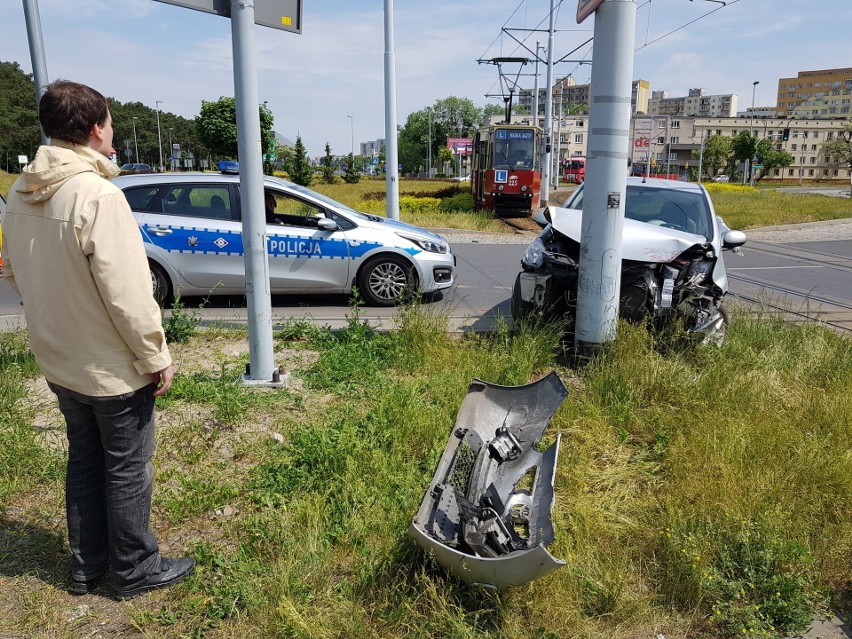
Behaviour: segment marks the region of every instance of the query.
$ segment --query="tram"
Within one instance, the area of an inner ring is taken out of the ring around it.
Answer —
[[[575,183],[580,184],[584,182],[586,173],[586,158],[582,156],[574,156],[567,159],[563,162],[563,173],[565,181],[569,183]]]
[[[529,216],[539,205],[541,182],[541,161],[542,129],[533,125],[495,124],[481,129],[475,134],[471,166],[471,189],[476,208],[492,210],[497,217]]]

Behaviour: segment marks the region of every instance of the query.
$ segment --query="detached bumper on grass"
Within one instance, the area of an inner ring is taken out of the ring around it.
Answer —
[[[553,484],[560,437],[544,452],[538,452],[535,447],[556,410],[567,395],[567,390],[555,372],[534,383],[515,387],[498,386],[475,379],[471,384],[432,482],[408,531],[418,545],[432,554],[440,565],[464,581],[499,588],[522,584],[549,573],[566,563],[553,557],[546,548],[554,539],[551,512],[554,500]]]

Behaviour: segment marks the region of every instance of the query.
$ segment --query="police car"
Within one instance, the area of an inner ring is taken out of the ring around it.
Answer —
[[[264,182],[267,210],[266,236],[271,294],[349,294],[355,286],[368,305],[393,306],[406,291],[433,292],[453,286],[455,259],[447,242],[439,236],[421,228],[377,216],[364,214],[311,190],[278,178],[265,176]],[[174,296],[245,294],[245,283],[239,175],[204,173],[169,173],[119,176],[112,181],[123,190],[141,230],[157,301],[163,304]]]

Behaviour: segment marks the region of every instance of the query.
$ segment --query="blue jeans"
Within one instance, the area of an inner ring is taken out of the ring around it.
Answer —
[[[49,382],[50,389],[58,396],[60,409],[66,421],[69,446],[66,479],[66,510],[71,560],[71,578],[82,581],[92,579],[110,568],[114,574],[117,587],[135,585],[159,570],[160,560],[158,544],[149,524],[150,518],[153,472],[151,461],[155,447],[153,384],[133,392],[116,396],[100,397],[87,396]]]

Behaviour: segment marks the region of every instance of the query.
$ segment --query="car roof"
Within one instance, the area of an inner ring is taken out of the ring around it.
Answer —
[[[182,172],[178,173],[161,173],[126,175],[115,177],[112,182],[121,188],[125,188],[137,185],[147,185],[154,184],[159,185],[189,183],[197,184],[202,183],[213,183],[220,184],[224,183],[239,184],[241,177],[237,174],[231,174],[216,172]],[[286,180],[271,176],[263,176],[265,185],[276,186],[283,188],[291,188],[297,186]]]
[[[627,179],[627,185],[631,186],[648,187],[693,192],[701,192],[704,188],[696,183],[668,179],[652,178],[648,178],[636,176],[629,176]]]

